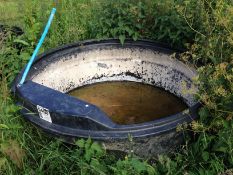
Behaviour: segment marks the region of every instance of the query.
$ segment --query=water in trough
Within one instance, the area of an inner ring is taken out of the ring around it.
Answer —
[[[87,85],[76,89],[70,92],[69,94],[93,104],[99,107],[115,122],[119,124],[131,124],[147,122],[152,121],[158,118],[165,117],[182,111],[187,108],[186,104],[179,98],[172,94],[160,88],[153,87],[153,86],[135,82],[125,81],[114,81],[112,82],[108,82],[96,83],[91,85]]]

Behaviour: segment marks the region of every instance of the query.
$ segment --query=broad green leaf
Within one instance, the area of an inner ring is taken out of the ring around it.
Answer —
[[[207,161],[209,158],[209,153],[205,151],[202,153],[202,157],[204,161]]]
[[[136,32],[133,36],[133,40],[136,41],[138,38],[138,36]]]
[[[125,40],[125,35],[120,35],[119,38],[121,44],[123,45]]]
[[[12,42],[17,43],[19,43],[25,45],[25,46],[29,46],[29,43],[23,40],[19,39],[16,39]]]
[[[77,144],[80,148],[84,148],[85,144],[85,140],[83,139],[78,139],[80,140],[76,141],[76,146]]]
[[[136,171],[140,173],[144,171],[146,171],[147,168],[146,168],[145,164],[137,159],[134,159],[134,157],[131,161],[133,166]]]
[[[28,61],[30,58],[30,54],[27,52],[23,52],[20,54],[20,58],[24,61]]]
[[[4,124],[0,124],[0,129],[9,129],[9,127],[8,126]]]

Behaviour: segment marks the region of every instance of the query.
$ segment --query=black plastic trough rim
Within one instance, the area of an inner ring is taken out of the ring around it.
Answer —
[[[28,120],[48,132],[56,135],[60,135],[71,138],[76,137],[81,137],[86,138],[90,137],[93,139],[101,140],[118,139],[124,139],[128,138],[129,133],[134,137],[144,137],[160,135],[169,131],[175,131],[177,125],[186,122],[188,123],[197,118],[197,111],[201,103],[197,102],[194,105],[188,108],[190,112],[189,114],[186,114],[187,109],[179,113],[149,122],[141,124],[142,128],[140,128],[134,131],[131,130],[122,132],[116,131],[99,131],[83,130],[71,128],[47,122],[37,116],[32,114],[30,115],[26,114],[25,110],[22,111],[23,116]],[[36,57],[34,64],[36,63],[45,57],[52,55],[57,52],[61,52],[71,48],[78,47],[88,46],[109,45],[121,45],[118,39],[106,39],[102,40],[88,40],[65,45],[54,49],[51,49]],[[130,39],[126,39],[124,44],[127,45],[137,46],[162,52],[163,53],[170,54],[176,52],[181,52],[178,50],[174,50],[169,46],[165,44],[149,40],[142,40],[134,41]],[[24,70],[23,68],[17,77],[16,77],[12,87],[12,92],[16,93],[17,86]],[[158,127],[157,123],[163,123],[163,119],[166,123],[166,121],[173,121],[164,124],[163,127]],[[20,98],[20,94],[15,94],[18,95]]]

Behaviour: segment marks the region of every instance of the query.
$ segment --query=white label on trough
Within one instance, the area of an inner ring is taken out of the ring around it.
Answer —
[[[47,108],[43,108],[42,106],[37,105],[37,108],[39,115],[40,118],[51,123],[52,123],[52,122],[49,111]]]

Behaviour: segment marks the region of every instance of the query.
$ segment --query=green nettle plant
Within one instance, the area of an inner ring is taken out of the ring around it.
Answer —
[[[203,172],[216,173],[225,169],[229,169],[233,167],[233,152],[232,148],[233,144],[233,65],[233,44],[232,40],[233,28],[233,7],[231,1],[213,1],[215,2],[200,1],[194,2],[190,1],[186,1],[183,5],[175,6],[178,11],[185,19],[192,30],[196,32],[194,44],[190,45],[189,49],[186,53],[191,55],[193,63],[199,63],[199,67],[198,70],[199,74],[196,80],[200,90],[198,96],[203,105],[199,112],[200,117],[199,121],[193,121],[191,127],[198,136],[196,143],[190,144],[193,156],[198,156],[202,158],[203,163],[199,162],[203,167],[198,168]],[[198,19],[194,17],[199,14]],[[209,167],[205,171],[204,168]]]
[[[82,0],[74,1],[70,0],[46,1],[33,0],[26,3],[21,3],[23,11],[21,22],[25,34],[16,37],[12,32],[0,33],[0,146],[0,174],[123,174],[173,174],[201,174],[205,175],[220,174],[224,172],[229,174],[233,172],[233,36],[233,2],[229,0],[184,0],[122,0],[114,1],[102,0],[98,1],[92,0]],[[36,44],[52,6],[57,6],[57,13],[53,22],[51,29],[40,52],[64,44],[78,40],[110,38],[118,38],[123,45],[126,38],[136,40],[142,38],[165,42],[174,47],[186,50],[179,55],[183,61],[194,65],[198,71],[198,76],[194,80],[199,87],[199,93],[195,95],[202,105],[199,111],[199,119],[188,125],[179,126],[179,130],[183,129],[185,136],[185,144],[176,152],[169,155],[161,155],[153,160],[143,160],[131,154],[121,158],[108,153],[102,146],[89,140],[78,140],[75,145],[69,146],[56,139],[51,138],[30,124],[23,120],[19,113],[19,108],[14,103],[14,96],[9,92],[10,85],[16,75],[28,60]]]
[[[145,8],[144,4],[140,1],[125,0],[121,0],[119,1],[101,1],[100,4],[99,9],[99,13],[95,14],[94,18],[95,19],[88,22],[88,33],[92,34],[91,37],[102,39],[100,38],[119,38],[120,42],[123,44],[126,38],[132,38],[136,41],[143,32],[143,30],[145,23]]]

